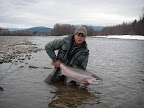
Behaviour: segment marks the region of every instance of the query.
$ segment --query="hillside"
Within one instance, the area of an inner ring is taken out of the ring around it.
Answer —
[[[91,27],[96,31],[100,31],[105,27],[101,26],[98,26],[88,25],[86,25]],[[75,25],[73,26],[78,27],[83,26],[81,25]]]
[[[27,29],[24,30],[26,31],[36,31],[41,32],[50,33],[52,29],[47,27],[39,26],[41,27],[34,27]]]
[[[105,27],[101,26],[89,26],[91,27],[96,31],[100,31]]]

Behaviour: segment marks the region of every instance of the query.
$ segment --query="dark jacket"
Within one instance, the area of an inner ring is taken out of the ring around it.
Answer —
[[[48,43],[45,47],[47,54],[49,55],[53,62],[57,62],[55,61],[59,60],[64,63],[71,66],[71,65],[75,65],[80,68],[85,69],[86,69],[87,63],[88,62],[89,50],[88,50],[86,42],[85,42],[75,51],[71,54],[69,53],[68,52],[72,50],[71,48],[73,44],[74,46],[74,36],[69,36],[67,37],[66,37],[62,39],[57,39]],[[57,50],[58,50],[57,56],[54,51]],[[67,55],[73,55],[71,56],[67,57],[69,56]]]

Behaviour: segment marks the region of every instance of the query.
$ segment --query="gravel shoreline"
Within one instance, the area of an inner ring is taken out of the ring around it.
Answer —
[[[36,47],[36,44],[33,44],[33,43],[29,41],[31,37],[21,36],[0,36],[0,64],[5,63],[13,62],[12,61],[13,59],[22,60],[20,59],[25,60],[23,59],[28,58],[32,55],[30,55],[31,52],[35,52],[43,50],[43,49]],[[22,59],[20,55],[22,54],[26,54],[24,58],[23,56]]]

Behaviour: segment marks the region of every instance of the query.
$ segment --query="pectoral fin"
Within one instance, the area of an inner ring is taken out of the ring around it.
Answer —
[[[70,83],[72,80],[70,78],[66,78],[66,83]]]

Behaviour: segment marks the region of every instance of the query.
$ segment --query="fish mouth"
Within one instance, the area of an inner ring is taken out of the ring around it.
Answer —
[[[102,80],[97,80],[93,82],[90,84],[97,85],[102,85],[102,83],[103,85]]]
[[[103,85],[102,80],[97,80],[92,82],[90,81],[91,82],[87,81],[84,83],[83,84],[84,86],[95,85],[102,85],[102,83]]]

